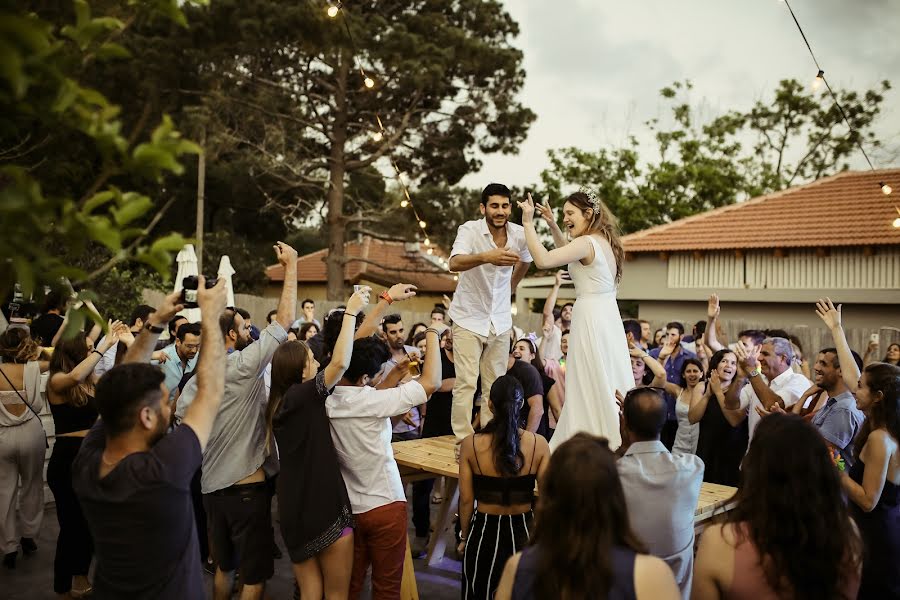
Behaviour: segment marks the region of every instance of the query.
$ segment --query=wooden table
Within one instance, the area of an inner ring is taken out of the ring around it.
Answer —
[[[430,567],[442,559],[446,551],[447,535],[454,527],[453,516],[457,512],[459,467],[455,455],[456,439],[453,435],[392,443],[394,455],[404,483],[444,476],[443,500],[440,506],[437,522],[428,544],[426,562]],[[720,515],[734,507],[729,502],[737,488],[704,482],[703,481],[694,518],[695,534],[699,535],[715,516]],[[408,548],[404,574],[402,596],[404,600],[418,600],[411,555]]]

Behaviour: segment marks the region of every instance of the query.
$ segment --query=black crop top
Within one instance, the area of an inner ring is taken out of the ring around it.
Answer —
[[[99,415],[93,395],[88,397],[87,404],[81,407],[77,407],[70,403],[58,404],[50,404],[50,409],[53,417],[55,428],[56,435],[91,429]]]
[[[529,504],[533,502],[536,479],[536,475],[531,473],[512,477],[489,476],[481,473],[473,473],[473,488],[475,501],[491,504],[506,506],[521,504]],[[532,469],[536,445],[535,439],[529,471]],[[476,452],[475,456],[478,470],[481,471]]]

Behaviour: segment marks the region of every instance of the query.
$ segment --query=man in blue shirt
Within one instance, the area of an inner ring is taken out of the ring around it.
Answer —
[[[170,393],[170,399],[174,396],[180,382],[186,373],[193,371],[196,365],[198,352],[200,348],[201,332],[201,323],[186,323],[177,328],[175,343],[165,347],[162,351],[168,358],[159,364],[165,376],[165,384]]]
[[[666,325],[666,335],[663,345],[650,351],[649,354],[660,362],[665,367],[667,382],[684,387],[685,385],[681,380],[681,371],[685,360],[689,358],[696,358],[695,354],[684,348],[681,344],[684,334],[684,326],[678,322],[671,322]],[[675,410],[676,397],[666,392],[665,397],[667,408],[667,419],[661,434],[661,441],[670,451],[673,445],[677,428],[677,416]]]
[[[853,442],[865,417],[857,407],[855,398],[844,383],[836,348],[827,348],[819,351],[814,368],[814,383],[828,394],[828,398],[824,406],[812,417],[811,421],[832,448],[840,453],[848,469],[854,461],[853,450]],[[853,356],[860,370],[862,369],[862,359],[853,351]]]

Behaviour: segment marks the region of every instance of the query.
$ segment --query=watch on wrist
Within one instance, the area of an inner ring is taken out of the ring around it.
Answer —
[[[144,328],[153,333],[158,335],[163,333],[166,328],[162,326],[154,326],[149,320],[145,323]]]
[[[760,370],[758,366],[757,366],[748,372],[748,375],[751,379],[760,375]]]

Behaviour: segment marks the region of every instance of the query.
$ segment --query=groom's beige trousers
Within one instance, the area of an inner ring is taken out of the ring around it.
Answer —
[[[452,394],[453,400],[451,420],[454,433],[458,440],[463,439],[474,432],[472,421],[473,402],[479,375],[481,375],[481,399],[480,422],[483,427],[491,420],[492,414],[488,406],[491,386],[498,377],[506,372],[510,351],[511,329],[498,334],[491,330],[487,337],[453,324],[453,355],[456,374],[455,383]]]

